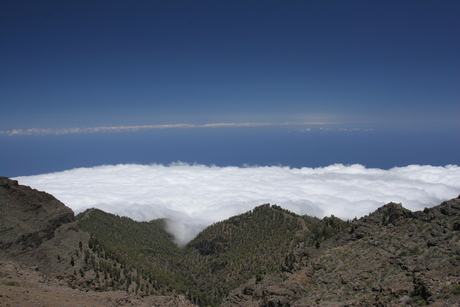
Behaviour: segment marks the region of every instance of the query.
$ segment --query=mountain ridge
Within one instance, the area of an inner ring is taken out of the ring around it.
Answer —
[[[73,212],[49,194],[23,186],[5,177],[0,177],[0,204],[2,211],[0,238],[0,260],[17,261],[41,272],[76,290],[103,293],[122,291],[134,299],[168,297],[177,304],[207,306],[384,306],[460,304],[460,203],[459,197],[436,206],[413,212],[396,203],[388,203],[366,216],[352,221],[343,221],[333,216],[321,219],[298,215],[276,205],[263,204],[247,212],[213,224],[202,231],[181,250],[173,241],[173,237],[165,229],[165,221],[160,219],[147,222],[139,222],[95,209],[89,209],[74,217]],[[173,300],[178,295],[184,295],[181,299]]]

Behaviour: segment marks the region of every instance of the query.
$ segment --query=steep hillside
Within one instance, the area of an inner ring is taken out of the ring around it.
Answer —
[[[73,211],[51,195],[44,192],[40,192],[29,187],[20,185],[16,181],[0,176],[0,258],[19,261],[27,265],[36,267],[45,273],[70,273],[76,269],[75,264],[82,255],[78,255],[79,244],[88,240],[89,234],[80,231],[76,225]]]
[[[440,306],[458,306],[460,299],[460,199],[457,198],[421,212],[412,212],[397,204],[391,203],[380,208],[375,212],[353,223],[344,231],[322,243],[319,249],[306,248],[301,251],[302,254],[313,255],[300,269],[292,273],[272,274],[261,280],[254,279],[234,291],[225,300],[222,306],[349,306],[353,305],[372,306],[400,306],[404,305],[419,306],[429,304]]]
[[[104,281],[108,273],[113,281],[106,286],[111,289],[124,289],[145,295],[154,294],[169,294],[176,291],[184,293],[190,288],[188,280],[182,273],[178,258],[181,254],[181,250],[173,243],[173,236],[165,231],[165,220],[155,220],[148,222],[138,222],[126,217],[122,217],[104,212],[97,209],[89,209],[77,216],[78,226],[92,235],[89,241],[89,248],[101,260],[93,262],[98,280]],[[111,268],[106,268],[105,263],[109,260],[116,262]]]
[[[315,245],[344,228],[347,223],[334,218],[329,218],[322,221],[314,218],[302,217],[283,209],[279,206],[266,204],[258,207],[251,211],[212,225],[203,231],[183,249],[179,249],[173,242],[173,237],[164,230],[164,221],[138,222],[128,218],[106,213],[96,209],[90,209],[77,216],[78,225],[81,229],[90,233],[89,247],[97,259],[92,261],[98,283],[106,290],[124,289],[144,294],[170,294],[174,292],[186,293],[191,300],[202,305],[218,305],[229,291],[245,282],[252,277],[262,278],[265,274],[282,270],[291,272],[294,268],[293,252],[301,244]],[[108,260],[115,261],[114,268],[108,273],[105,265],[99,264]],[[104,282],[106,274],[113,282]]]
[[[144,263],[149,259],[141,261],[134,245],[140,250],[150,253],[173,255],[180,250],[171,242],[171,236],[163,230],[163,221],[154,221],[150,223],[133,222],[126,227],[123,222],[114,222],[127,220],[98,210],[93,210],[93,223],[87,223],[88,228],[98,228],[98,236],[102,242],[77,225],[73,212],[53,196],[22,185],[5,177],[0,178],[0,302],[9,305],[34,306],[38,303],[48,306],[69,306],[93,305],[98,306],[162,306],[193,306],[184,296],[159,296],[143,297],[153,292],[153,288],[147,286],[151,275],[156,271],[145,270]],[[104,246],[110,247],[121,238],[114,235],[117,231],[127,234],[132,239],[126,244],[118,244],[119,249],[105,251]],[[102,230],[110,227],[106,222],[113,223],[115,232],[106,232]],[[168,294],[177,291],[174,287],[169,287]],[[158,262],[156,267],[166,267],[163,262]],[[110,294],[105,295],[97,292],[110,290]],[[126,254],[130,255],[130,261],[121,261],[127,259]],[[160,276],[156,276],[160,280],[168,280]],[[32,295],[38,297],[31,301]]]
[[[189,267],[189,274],[194,286],[206,295],[206,303],[219,304],[222,298],[226,296],[229,291],[251,278],[261,279],[266,274],[281,271],[292,271],[301,265],[295,263],[294,254],[300,246],[319,244],[326,236],[331,236],[348,224],[337,219],[328,219],[322,221],[312,218],[299,216],[276,205],[265,204],[245,213],[215,224],[205,229],[193,240],[186,247],[183,258]],[[336,223],[328,223],[332,220]]]

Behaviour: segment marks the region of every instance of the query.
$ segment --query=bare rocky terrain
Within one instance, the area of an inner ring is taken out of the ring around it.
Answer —
[[[26,307],[39,306],[60,307],[64,306],[69,307],[80,307],[85,306],[89,307],[118,306],[135,306],[144,307],[151,306],[182,307],[190,307],[195,306],[187,301],[183,295],[165,296],[147,296],[131,295],[123,291],[98,292],[89,290],[74,289],[70,287],[67,281],[58,275],[45,275],[35,270],[12,261],[0,261],[0,306],[16,306]]]

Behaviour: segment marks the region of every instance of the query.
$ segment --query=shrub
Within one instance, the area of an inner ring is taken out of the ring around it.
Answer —
[[[423,306],[427,305],[427,303],[424,298],[418,295],[417,296],[413,296],[412,299],[415,304],[415,306]]]
[[[453,285],[451,292],[454,295],[460,295],[460,284],[457,284]]]
[[[13,281],[6,281],[2,283],[3,285],[10,286],[20,286],[19,282]]]

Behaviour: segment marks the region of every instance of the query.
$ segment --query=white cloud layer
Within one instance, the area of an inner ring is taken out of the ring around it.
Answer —
[[[109,165],[90,168],[78,168],[62,172],[13,178],[23,184],[50,193],[78,213],[88,208],[95,207],[105,211],[139,220],[149,220],[159,218],[168,218],[172,221],[169,225],[169,229],[176,237],[178,244],[184,244],[193,238],[200,230],[213,223],[250,210],[259,205],[266,203],[276,204],[299,214],[307,214],[319,217],[333,215],[345,219],[364,216],[390,201],[401,203],[410,210],[418,210],[436,205],[447,199],[457,197],[460,192],[460,167],[453,165],[442,167],[411,165],[406,167],[398,167],[387,170],[366,168],[360,164],[347,166],[339,164],[318,168],[293,168],[277,166],[255,167],[223,167],[175,163],[168,166],[155,164],[151,165]]]

